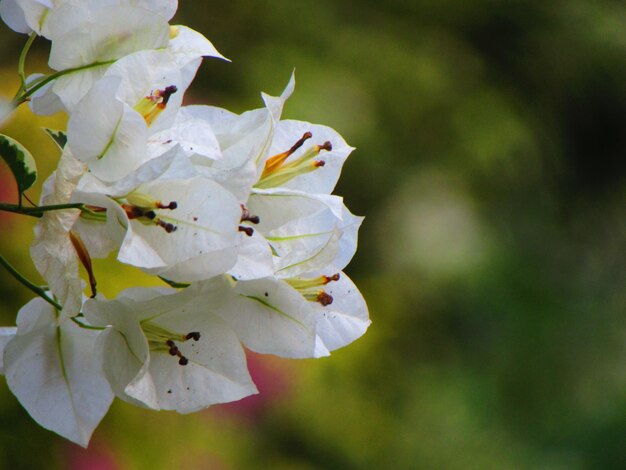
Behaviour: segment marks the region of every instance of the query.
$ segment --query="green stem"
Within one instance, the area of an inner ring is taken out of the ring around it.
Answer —
[[[24,207],[19,205],[4,203],[0,203],[0,211],[4,211],[37,217],[41,217],[44,212],[56,210],[71,209],[83,209],[83,203],[72,203],[33,207]]]
[[[62,306],[47,295],[45,290],[31,282],[27,279],[20,273],[0,254],[0,262],[7,270],[11,274],[22,284],[29,289],[60,311],[62,310]]]
[[[17,97],[26,87],[25,63],[27,55],[34,41],[37,37],[37,33],[32,32],[29,37],[24,47],[21,52],[18,63],[18,74],[20,78],[21,82],[20,88],[16,94]]]
[[[54,73],[35,81],[33,85],[19,96],[17,96],[12,100],[15,107],[27,101],[31,95],[49,83],[65,75],[88,69],[112,64],[116,60],[108,60],[110,61],[94,62],[94,63],[76,67],[63,70]]]
[[[104,327],[98,327],[84,324],[75,317],[71,317],[71,320],[80,327],[85,329],[101,331],[107,329]]]

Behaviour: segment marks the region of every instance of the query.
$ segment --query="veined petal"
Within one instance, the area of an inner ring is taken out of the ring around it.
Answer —
[[[297,159],[308,150],[311,145],[321,145],[326,142],[330,142],[333,150],[321,152],[316,160],[324,160],[324,166],[310,172],[301,174],[281,185],[281,187],[288,188],[310,193],[325,194],[331,194],[339,178],[343,164],[354,148],[348,145],[338,132],[329,127],[297,120],[281,120],[276,125],[271,146],[269,150],[270,155],[278,154],[288,149],[306,132],[311,132],[310,145],[305,144],[287,159],[287,163]]]
[[[181,107],[178,112],[171,127],[155,134],[149,138],[148,151],[150,155],[158,155],[178,144],[190,158],[192,156],[192,161],[201,165],[210,164],[215,160],[221,159],[222,155],[219,144],[211,126],[207,121],[195,117],[186,111],[186,107]],[[204,162],[206,158],[209,162]]]
[[[71,113],[83,97],[90,91],[92,87],[104,74],[108,65],[101,65],[96,67],[86,69],[62,76],[56,79],[52,84],[51,90],[58,98],[67,112]]]
[[[256,352],[272,354],[284,357],[295,358],[315,357],[315,317],[309,303],[300,295],[284,283],[271,278],[237,282],[232,295],[224,296],[225,301],[221,303],[216,313],[229,324],[246,347]]]
[[[227,272],[237,280],[250,280],[274,276],[274,265],[270,243],[262,236],[258,230],[254,230],[253,235],[250,237],[242,234],[240,237],[239,248],[236,264]]]
[[[105,77],[98,81],[77,106],[68,123],[68,145],[76,158],[87,163],[95,176],[106,181],[115,181],[127,175],[141,165],[146,157],[147,127],[145,121],[138,113],[116,98],[116,94],[120,84],[120,79],[116,77]]]
[[[45,25],[50,29],[53,38],[49,62],[50,67],[55,70],[62,70],[98,62],[104,62],[119,59],[136,51],[147,49],[154,49],[166,47],[169,41],[169,26],[166,19],[158,14],[141,8],[125,5],[119,5],[96,9],[77,5],[65,5],[51,11]],[[69,27],[65,20],[80,13],[84,11],[84,18],[72,29],[62,32]]]
[[[93,343],[97,333],[80,328],[72,322],[67,321],[58,326],[53,308],[42,299],[37,298],[28,303],[20,312],[27,322],[42,323],[46,325],[21,334],[16,335],[5,347],[4,356],[5,372],[8,386],[32,417],[41,425],[86,448],[93,431],[107,411],[114,396],[95,362]]]
[[[333,301],[330,305],[324,306],[316,302],[310,302],[317,315],[317,335],[328,349],[330,351],[346,346],[363,335],[371,323],[366,303],[358,289],[349,277],[342,271],[339,280],[331,282],[325,286],[325,292],[332,297]]]
[[[206,106],[187,106],[184,111],[194,117],[204,120],[210,124],[219,143],[223,158],[214,162],[210,165],[197,163],[198,170],[203,174],[220,183],[240,200],[245,201],[248,197],[252,186],[259,178],[259,162],[265,159],[271,141],[274,123],[271,115],[267,109],[259,109],[237,115],[224,109]]]
[[[167,409],[185,413],[195,411],[217,403],[236,400],[257,391],[247,372],[244,354],[237,338],[224,322],[211,314],[212,307],[221,300],[223,286],[211,293],[215,297],[207,304],[196,302],[186,293],[160,295],[161,290],[149,289],[125,291],[115,301],[103,302],[98,300],[88,301],[85,309],[87,317],[91,321],[111,324],[110,332],[106,337],[107,344],[100,349],[104,353],[105,370],[112,381],[119,385],[115,392],[123,399],[155,409]],[[146,349],[129,353],[135,343],[148,346],[147,337],[152,337],[149,355],[145,354]],[[119,349],[110,357],[106,357],[111,348]],[[167,349],[175,346],[176,355]],[[185,339],[187,332],[194,338]],[[168,334],[172,335],[170,340],[166,341]],[[186,359],[182,363],[178,357]]]
[[[154,133],[168,128],[173,122],[176,114],[182,102],[184,93],[192,79],[182,79],[181,68],[167,50],[143,50],[123,57],[110,66],[104,76],[119,77],[120,85],[117,91],[117,98],[133,108],[141,101],[156,91],[172,86],[176,87],[176,91],[168,97],[167,106],[164,106],[154,121],[150,125],[150,133]]]
[[[133,224],[134,233],[148,242],[167,265],[167,269],[148,269],[149,273],[160,274],[175,281],[193,281],[208,278],[226,271],[235,264],[237,253],[236,245],[238,234],[237,229],[241,215],[241,209],[239,203],[231,194],[216,183],[206,178],[198,177],[186,180],[156,181],[139,187],[138,192],[153,195],[155,199],[163,201],[176,201],[178,207],[174,210],[165,210],[157,211],[157,217],[166,222],[174,225],[177,229],[170,233],[155,225],[145,225],[138,222]],[[132,259],[136,261],[136,255],[122,245],[118,259],[124,263]]]
[[[307,194],[302,192],[279,189],[256,190],[248,201],[247,206],[251,212],[259,216],[260,220],[257,228],[271,245],[274,254],[275,272],[280,277],[291,277],[314,271],[323,270],[338,257],[345,224],[342,218],[343,210],[342,199],[336,196]],[[344,250],[351,244],[346,240]]]

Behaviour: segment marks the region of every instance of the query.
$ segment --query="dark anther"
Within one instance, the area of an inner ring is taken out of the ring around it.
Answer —
[[[157,203],[157,207],[161,209],[166,209],[173,210],[177,208],[177,202],[175,201],[173,201],[166,205],[159,202]]]
[[[288,152],[290,155],[292,154],[304,144],[304,142],[312,137],[312,133],[307,131],[303,135],[289,150]]]
[[[165,105],[167,104],[172,94],[176,93],[178,88],[174,85],[170,85],[160,92],[160,95],[162,99],[162,104]]]
[[[341,274],[337,273],[331,276],[324,276],[325,280],[325,283],[328,283],[332,281],[337,281],[340,279],[340,275]]]
[[[246,205],[241,204],[242,214],[240,221],[240,222],[247,221],[248,221],[254,224],[259,224],[260,220],[259,216],[253,215],[252,215],[249,211],[245,206]]]
[[[251,237],[253,235],[254,231],[255,230],[251,227],[239,226],[237,231],[244,232],[247,236]]]
[[[187,334],[185,338],[188,339],[186,340],[193,339],[194,341],[198,341],[199,340],[201,336],[199,332],[191,332]]]
[[[318,161],[314,161],[314,166],[317,167],[321,167],[325,166],[325,161],[321,160],[316,160]]]
[[[167,233],[171,233],[177,230],[176,226],[170,223],[165,222],[161,220],[157,220],[156,224],[164,229]]]
[[[153,211],[151,210],[144,213],[144,216],[151,220],[152,220],[156,217],[156,213]]]
[[[318,294],[317,299],[317,300],[321,305],[326,306],[330,305],[333,301],[333,297],[325,292],[323,291]]]
[[[323,150],[330,151],[332,150],[332,145],[330,141],[326,141],[325,143],[320,146],[318,146],[319,148],[319,150]]]
[[[181,356],[178,362],[180,364],[178,365],[184,366],[188,364],[188,359],[186,357],[182,356]]]

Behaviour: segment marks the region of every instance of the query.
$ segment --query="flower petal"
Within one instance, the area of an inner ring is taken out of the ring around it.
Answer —
[[[41,299],[34,299],[21,310],[20,315],[30,322],[45,323],[43,327],[35,328],[28,332],[16,335],[5,347],[4,360],[5,372],[8,386],[32,417],[41,425],[86,448],[93,431],[106,413],[114,395],[95,362],[93,343],[97,333],[83,329],[68,321],[58,326],[53,308]]]

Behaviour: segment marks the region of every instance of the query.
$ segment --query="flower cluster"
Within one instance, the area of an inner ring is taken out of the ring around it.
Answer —
[[[280,97],[263,94],[264,107],[239,114],[208,105],[182,106],[183,96],[204,57],[222,57],[203,35],[184,26],[168,25],[177,7],[176,0],[3,0],[0,4],[1,17],[13,30],[51,41],[49,64],[55,73],[24,77],[21,94],[13,105],[27,102],[36,114],[64,111],[70,116],[66,132],[53,135],[63,152],[56,170],[44,184],[31,254],[34,263],[49,287],[19,311],[15,328],[0,328],[1,365],[11,391],[39,424],[84,446],[115,397],[143,407],[187,413],[257,393],[247,370],[243,346],[253,351],[291,358],[322,357],[362,336],[369,324],[367,307],[359,291],[342,271],[355,253],[361,217],[354,216],[333,192],[344,161],[353,150],[336,131],[323,125],[281,119],[282,108],[294,89],[293,75]],[[112,300],[99,295],[90,259],[107,256],[116,251],[118,260],[165,280],[169,288],[128,288]],[[79,277],[81,264],[88,274],[88,285]]]

